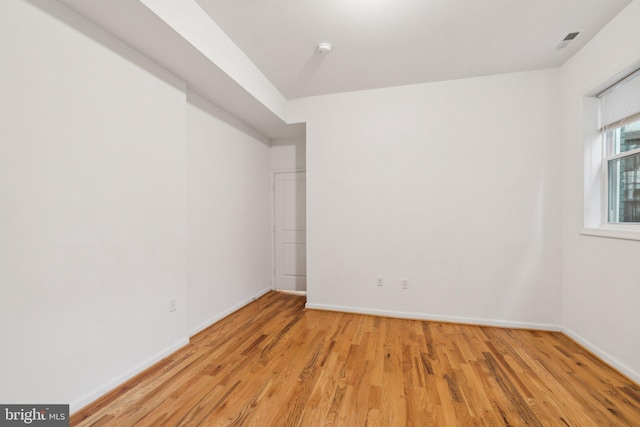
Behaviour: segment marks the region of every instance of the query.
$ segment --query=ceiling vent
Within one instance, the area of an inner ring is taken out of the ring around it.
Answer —
[[[572,42],[581,32],[580,30],[572,32],[566,34],[554,47],[557,51],[564,48]]]

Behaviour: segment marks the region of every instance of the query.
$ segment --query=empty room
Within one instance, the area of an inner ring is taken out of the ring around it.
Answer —
[[[640,0],[331,0],[320,2],[285,0],[2,0],[0,6],[0,270],[2,347],[0,354],[0,425],[164,426],[640,426]]]

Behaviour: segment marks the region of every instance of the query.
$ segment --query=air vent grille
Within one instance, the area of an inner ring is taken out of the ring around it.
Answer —
[[[572,42],[581,32],[582,31],[574,31],[566,34],[554,47],[557,51],[564,48]]]

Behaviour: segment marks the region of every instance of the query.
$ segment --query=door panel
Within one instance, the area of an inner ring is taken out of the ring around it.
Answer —
[[[284,243],[283,246],[283,274],[289,276],[306,277],[306,247],[305,243],[299,244]]]
[[[274,214],[275,268],[275,289],[306,291],[306,172],[294,172],[292,173],[279,173],[274,175],[274,202],[275,210]]]

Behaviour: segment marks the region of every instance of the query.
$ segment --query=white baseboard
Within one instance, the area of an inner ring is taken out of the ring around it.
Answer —
[[[561,332],[562,328],[557,325],[537,323],[477,318],[435,315],[424,313],[417,313],[364,308],[307,303],[305,308],[312,309],[353,313],[398,318],[451,323],[467,324],[474,325],[499,327],[521,329],[528,329]]]
[[[362,314],[398,318],[441,322],[510,328],[539,330],[559,332],[563,333],[580,345],[597,356],[610,366],[640,385],[640,373],[629,367],[569,329],[558,325],[524,322],[452,316],[433,315],[424,313],[403,312],[355,307],[307,303],[305,308],[312,309]]]
[[[424,313],[417,313],[331,305],[306,303],[306,308],[313,309],[398,318],[442,322],[523,329],[554,331],[563,333],[636,383],[640,384],[640,373],[629,367],[569,329],[555,325],[536,323],[452,316],[433,315]],[[70,403],[70,413],[72,414],[120,385],[189,343],[189,338],[183,338],[171,346],[163,350],[126,372],[120,375],[94,390],[83,397]],[[190,337],[269,292],[271,287],[262,290],[250,298],[245,300],[226,311],[203,323],[189,332]]]
[[[601,359],[609,365],[638,384],[640,384],[640,373],[627,366],[589,341],[583,338],[574,332],[567,328],[563,328],[562,332],[577,343]]]
[[[122,374],[114,378],[81,398],[70,403],[70,413],[72,414],[86,406],[107,393],[161,360],[183,347],[189,343],[189,339],[185,337],[169,347],[161,351],[148,359]]]
[[[70,403],[70,413],[72,414],[81,409],[146,369],[170,355],[189,343],[189,338],[185,337],[173,345],[165,349],[129,370],[92,391],[83,397]],[[197,333],[262,296],[272,289],[270,287],[262,290],[250,298],[227,310],[188,332],[188,336],[192,336]]]
[[[188,331],[188,336],[191,337],[212,325],[227,316],[240,309],[248,304],[264,295],[272,290],[270,286],[260,291],[253,296],[245,300],[225,311],[211,318],[197,326]]]

